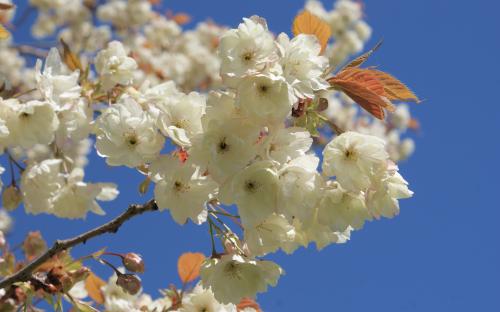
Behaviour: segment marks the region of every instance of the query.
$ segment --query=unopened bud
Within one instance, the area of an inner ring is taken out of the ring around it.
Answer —
[[[119,286],[125,291],[130,294],[133,295],[137,294],[140,291],[141,287],[141,282],[138,277],[132,274],[119,274],[116,283]]]
[[[32,259],[44,252],[47,248],[47,245],[45,241],[42,237],[40,231],[35,231],[37,232],[29,232],[28,236],[27,237],[23,243],[23,250],[27,259]]]
[[[75,282],[73,278],[71,276],[67,275],[64,275],[60,277],[59,281],[63,292],[68,292],[74,286]]]
[[[11,211],[17,208],[20,204],[22,200],[22,195],[20,191],[17,187],[18,186],[11,185],[5,189],[2,196],[2,202],[3,206],[6,210]]]
[[[134,253],[127,253],[123,258],[123,264],[127,270],[137,273],[143,273],[145,269],[143,260],[138,254]]]

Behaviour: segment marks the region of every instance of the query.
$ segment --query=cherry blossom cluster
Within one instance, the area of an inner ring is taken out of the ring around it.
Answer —
[[[384,121],[375,120],[339,91],[334,91],[327,80],[334,69],[362,50],[371,33],[370,27],[362,20],[363,12],[359,1],[339,0],[328,13],[317,0],[308,1],[305,8],[320,17],[331,27],[334,40],[324,51],[316,36],[302,33],[290,38],[285,32],[275,35],[268,29],[266,20],[257,16],[245,18],[237,28],[227,29],[210,22],[199,23],[194,30],[182,31],[179,20],[157,13],[151,1],[139,0],[90,1],[78,0],[30,0],[39,13],[32,32],[37,37],[56,35],[63,41],[64,52],[52,47],[34,68],[28,68],[22,54],[37,54],[38,50],[14,45],[12,41],[0,42],[0,70],[3,87],[0,102],[0,148],[10,166],[12,181],[3,187],[3,206],[11,211],[22,203],[27,214],[45,213],[68,219],[85,218],[88,213],[105,214],[98,202],[114,200],[119,193],[114,183],[92,183],[85,180],[87,157],[93,147],[109,166],[123,166],[144,175],[141,193],[153,184],[155,201],[160,210],[168,210],[174,220],[181,225],[190,222],[208,225],[211,234],[212,254],[201,266],[199,283],[183,300],[178,311],[199,311],[203,306],[212,311],[236,311],[236,304],[276,285],[284,271],[279,265],[262,257],[279,250],[291,255],[298,248],[315,244],[318,249],[348,241],[353,231],[360,230],[367,221],[395,217],[399,212],[399,200],[413,196],[407,182],[398,172],[397,162],[407,158],[414,150],[413,140],[400,137],[416,123],[403,103]],[[154,300],[139,291],[132,294],[117,282],[120,275],[115,274],[103,289],[106,311],[138,311],[145,306],[151,311],[169,310],[173,304],[169,296]],[[84,299],[87,295],[78,284],[72,288],[72,297]],[[1,230],[8,230],[9,219],[0,215]],[[13,16],[2,13],[1,19],[8,22]],[[328,124],[337,125],[333,136]],[[308,102],[308,113],[301,112]]]

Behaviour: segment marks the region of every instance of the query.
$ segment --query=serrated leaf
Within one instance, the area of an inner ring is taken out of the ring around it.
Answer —
[[[292,30],[295,36],[302,34],[310,34],[316,36],[321,46],[321,51],[323,52],[327,45],[329,39],[331,35],[331,30],[329,25],[321,19],[308,11],[304,11],[295,17],[293,24]]]
[[[334,86],[342,91],[354,101],[371,114],[378,119],[383,120],[385,117],[385,113],[383,107],[387,105],[386,101],[380,96],[359,83],[351,81],[340,80],[332,82],[332,86]]]
[[[192,253],[188,252],[181,255],[178,260],[178,273],[181,280],[184,284],[192,281],[198,278],[201,265],[205,259],[205,256],[201,253]]]
[[[70,48],[67,44],[63,39],[60,39],[61,44],[63,47],[63,61],[66,65],[71,71],[80,70],[80,72],[83,72],[83,68],[81,63],[78,57],[72,52]]]
[[[413,101],[419,103],[420,101],[418,97],[404,84],[399,80],[393,76],[385,72],[379,70],[371,69],[370,72],[374,74],[376,78],[380,81],[384,88],[387,98],[391,100],[408,101]]]
[[[90,273],[88,277],[85,280],[85,289],[86,289],[88,293],[90,298],[95,302],[99,304],[103,304],[105,299],[101,289],[101,287],[107,284],[106,282],[97,276],[93,273]]]
[[[9,31],[1,24],[0,25],[0,40],[8,39],[11,35]]]
[[[380,96],[386,96],[384,86],[370,70],[355,68],[347,68],[335,76],[332,80],[337,81],[341,80],[346,81],[356,82],[362,85],[366,88]]]
[[[349,68],[356,68],[358,67],[368,60],[369,57],[382,45],[383,41],[381,40],[370,50],[362,55],[358,57],[346,65],[342,70]]]

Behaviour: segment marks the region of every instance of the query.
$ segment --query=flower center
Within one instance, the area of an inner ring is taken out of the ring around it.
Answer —
[[[355,149],[351,147],[347,149],[346,150],[344,153],[346,159],[351,160],[355,160],[357,159],[357,155],[355,150],[353,150]]]
[[[241,279],[239,268],[237,264],[233,262],[229,262],[225,267],[224,272],[231,278]]]
[[[126,141],[127,145],[131,148],[135,148],[139,142],[138,138],[135,134],[131,134],[127,136]]]
[[[248,180],[246,181],[245,182],[245,190],[250,193],[252,193],[256,192],[259,186],[257,182],[253,180]]]
[[[20,119],[25,119],[23,120],[28,119],[29,119],[30,116],[31,115],[25,112],[24,112],[19,115],[20,117]]]
[[[241,58],[244,63],[248,63],[252,61],[254,58],[254,54],[256,54],[252,51],[245,51],[241,56]]]
[[[221,153],[227,152],[229,150],[229,146],[226,141],[226,137],[223,137],[219,142],[217,146],[218,152]]]
[[[265,84],[262,84],[257,86],[258,91],[261,95],[265,95],[269,90],[269,86]]]

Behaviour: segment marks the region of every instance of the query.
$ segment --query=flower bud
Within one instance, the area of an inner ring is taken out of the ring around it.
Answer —
[[[69,275],[62,275],[59,279],[63,292],[68,292],[74,286],[75,282],[75,280]]]
[[[47,245],[45,241],[42,237],[40,232],[38,231],[34,231],[36,232],[30,232],[23,243],[22,247],[24,252],[27,259],[30,260],[34,258],[42,253],[47,249]]]
[[[5,189],[2,196],[2,204],[5,209],[9,211],[11,211],[17,208],[20,204],[22,200],[22,195],[20,191],[16,186],[12,185],[11,185]]]
[[[116,283],[119,286],[125,291],[130,294],[133,295],[137,294],[140,291],[141,287],[141,282],[138,277],[133,274],[119,274]]]
[[[144,262],[143,260],[138,254],[134,253],[127,253],[123,258],[123,264],[127,270],[137,273],[143,273],[145,269],[144,266]]]

